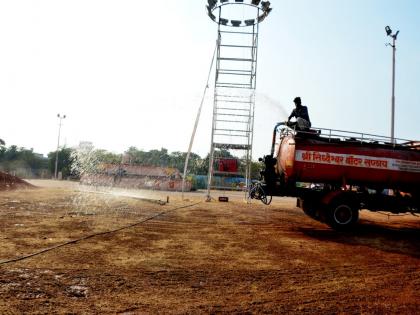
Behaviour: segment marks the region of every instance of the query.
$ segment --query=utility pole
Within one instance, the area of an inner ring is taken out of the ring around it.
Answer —
[[[61,116],[60,114],[57,114],[57,116],[59,119],[58,139],[57,142],[56,156],[55,163],[55,178],[57,181],[58,177],[58,155],[59,147],[60,137],[62,122],[62,120],[66,118],[66,115]]]
[[[399,31],[398,31],[394,34],[392,34],[392,30],[389,26],[385,26],[386,35],[391,37],[393,41],[392,44],[388,42],[387,46],[391,46],[393,50],[392,65],[392,91],[391,110],[391,140],[394,145],[395,143],[395,74],[396,52],[396,42]]]

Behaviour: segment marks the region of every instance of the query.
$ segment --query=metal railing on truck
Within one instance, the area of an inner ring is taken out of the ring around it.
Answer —
[[[301,136],[328,142],[341,143],[347,143],[374,144],[396,148],[400,148],[416,150],[420,150],[420,141],[408,140],[409,139],[396,138],[392,141],[391,137],[357,132],[340,130],[316,127],[312,127],[307,130],[300,130],[288,127],[286,123],[282,122],[277,124],[274,129],[273,136],[272,152],[271,153],[273,157],[275,149],[277,137],[277,134],[280,128],[280,139],[281,139],[287,136]]]

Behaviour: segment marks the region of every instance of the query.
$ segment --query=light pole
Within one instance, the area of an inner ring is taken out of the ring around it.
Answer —
[[[392,73],[392,90],[391,111],[391,140],[394,145],[395,141],[395,135],[394,131],[395,119],[395,64],[396,46],[396,42],[399,31],[398,31],[394,34],[392,34],[392,29],[388,26],[386,26],[385,29],[387,36],[390,36],[393,40],[392,44],[388,42],[387,46],[391,46],[393,48],[393,52]]]
[[[55,179],[58,179],[58,154],[60,138],[61,127],[62,125],[62,120],[66,118],[66,115],[61,116],[60,114],[57,114],[57,116],[59,119],[58,139],[57,144],[56,156],[55,163]]]

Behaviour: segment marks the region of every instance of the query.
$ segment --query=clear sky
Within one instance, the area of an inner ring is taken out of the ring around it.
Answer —
[[[130,145],[146,150],[164,147],[171,151],[186,151],[208,72],[217,34],[217,26],[205,15],[206,0],[163,0],[159,1],[105,0],[72,0],[14,1],[0,0],[0,104],[1,112],[0,135],[7,143],[27,147],[44,154],[55,150],[58,126],[57,113],[67,114],[62,130],[62,143],[74,147],[81,141],[92,141],[96,147],[123,153]],[[272,0],[273,12],[260,26],[254,159],[269,152],[273,124],[284,119],[293,108],[293,98],[299,95],[308,107],[313,126],[390,135],[391,77],[392,50],[384,44],[390,41],[385,35],[384,26],[389,25],[400,32],[397,44],[396,119],[396,137],[420,140],[420,0],[391,1],[387,0]],[[209,151],[210,144],[213,85],[208,92],[193,150],[203,156]]]

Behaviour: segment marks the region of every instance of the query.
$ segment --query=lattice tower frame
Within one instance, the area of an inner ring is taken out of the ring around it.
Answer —
[[[219,2],[215,0],[209,0],[207,8],[210,18],[217,23],[216,72],[215,77],[211,140],[207,189],[207,200],[211,200],[211,189],[232,190],[243,190],[247,197],[251,181],[251,174],[255,105],[255,99],[257,76],[258,54],[259,24],[271,13],[270,2],[253,0],[248,2],[223,0]],[[253,7],[255,11],[255,17],[245,20],[229,20],[224,17],[224,11],[229,4],[235,4],[237,9],[241,6]],[[236,168],[224,169],[222,164],[230,160],[237,163]],[[240,157],[237,161],[234,157]],[[239,180],[241,177],[244,181]]]

